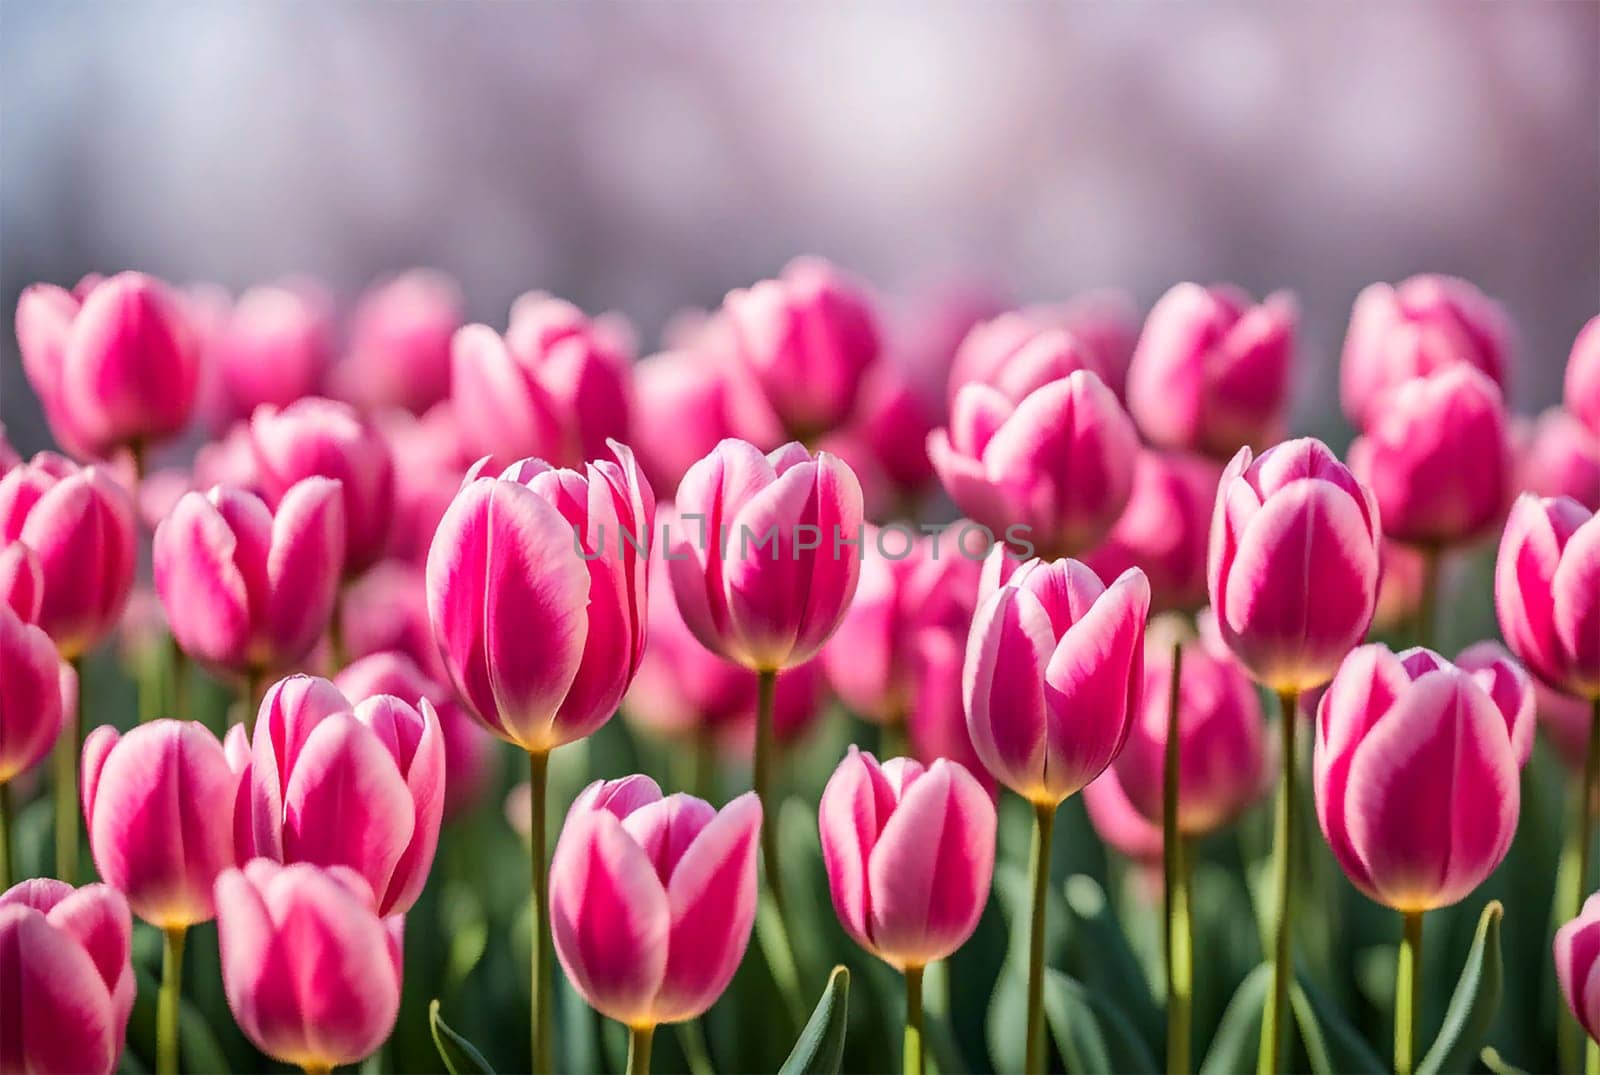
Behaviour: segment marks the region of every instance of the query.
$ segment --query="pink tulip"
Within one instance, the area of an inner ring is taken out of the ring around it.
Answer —
[[[1179,678],[1179,743],[1178,826],[1184,834],[1199,836],[1221,829],[1262,798],[1270,783],[1272,762],[1267,749],[1264,717],[1254,685],[1230,655],[1214,650],[1203,638],[1185,641]],[[1153,632],[1146,649],[1141,703],[1125,747],[1112,766],[1129,802],[1151,823],[1160,826],[1163,818],[1164,771],[1173,667],[1170,632]]]
[[[278,1061],[314,1071],[355,1063],[377,1050],[391,1033],[398,1013],[402,979],[401,918],[382,918],[374,912],[372,892],[360,876],[343,867],[321,868],[306,864],[283,865],[257,858],[242,869],[227,869],[216,882],[220,958],[225,996],[239,1026],[255,1046]]]
[[[109,1073],[117,1069],[135,993],[135,982],[131,959],[131,922],[127,902],[117,890],[100,883],[77,889],[57,880],[37,879],[22,882],[0,895],[0,982],[6,983],[6,1018],[0,1018],[0,1071],[40,1073]]]
[[[1153,607],[1159,610],[1194,610],[1206,604],[1206,557],[1210,518],[1222,467],[1207,457],[1141,448],[1137,456],[1130,500],[1104,542],[1083,558],[1102,578],[1114,577],[1134,565],[1144,569],[1151,585]]]
[[[64,718],[61,689],[62,666],[53,643],[45,632],[21,617],[11,605],[0,602],[0,683],[5,684],[0,693],[0,786],[30,769],[47,755],[56,741]]]
[[[355,576],[381,558],[389,540],[394,501],[394,462],[388,444],[374,425],[348,405],[319,397],[306,397],[280,410],[269,405],[260,406],[250,419],[250,438],[261,489],[269,506],[276,507],[294,485],[304,479],[318,476],[339,481],[344,507],[346,541],[344,563],[345,575]]]
[[[810,661],[836,629],[856,592],[864,526],[860,485],[848,466],[824,451],[814,457],[795,442],[764,456],[746,441],[727,440],[691,468],[679,487],[676,504],[678,524],[669,535],[672,588],[684,620],[703,645],[727,659],[755,671],[776,671]]]
[[[1029,561],[1016,567],[1004,584],[992,585],[1009,554],[998,548],[989,557],[986,594],[974,618],[967,647],[963,686],[969,734],[982,763],[998,780],[1039,807],[1053,807],[1088,784],[1113,761],[1123,748],[1139,706],[1145,621],[1150,605],[1149,583],[1137,568],[1124,573],[1108,587],[1086,566],[1074,560]]]
[[[260,470],[257,466],[249,422],[240,421],[234,424],[221,436],[200,446],[196,451],[187,488],[203,490],[216,485],[226,485],[248,490],[264,496],[264,486]]]
[[[948,378],[947,397],[951,405],[962,386],[976,381],[998,387],[1002,371],[1013,365],[1040,367],[1036,359],[1053,348],[1035,349],[1035,359],[1015,360],[1042,334],[1063,333],[1070,343],[1064,350],[1058,341],[1054,348],[1060,359],[1097,373],[1121,400],[1140,324],[1131,300],[1122,293],[1111,289],[1086,292],[1060,305],[1035,305],[1002,314],[971,329],[955,353]]]
[[[1151,310],[1130,366],[1128,380],[1128,407],[1143,434],[1157,445],[1226,458],[1244,445],[1269,445],[1282,437],[1298,313],[1293,298],[1285,292],[1274,293],[1257,306],[1247,294],[1226,284],[1207,288],[1186,282],[1171,289]]]
[[[1535,676],[1562,692],[1591,699],[1600,698],[1600,518],[1569,498],[1541,499],[1525,493],[1514,504],[1501,540],[1495,574],[1495,604],[1501,630],[1511,649]]]
[[[1517,690],[1515,666],[1490,662],[1474,672],[1454,665],[1421,647],[1396,655],[1380,644],[1360,646],[1344,661],[1317,710],[1313,777],[1318,817],[1330,847],[1351,881],[1374,901],[1410,914],[1455,904],[1483,882],[1504,858],[1515,832],[1520,802],[1519,769],[1531,745],[1533,714],[1527,690]]]
[[[1565,408],[1584,423],[1593,434],[1600,437],[1600,315],[1588,322],[1575,339],[1567,364],[1564,382]]]
[[[450,402],[441,402],[419,418],[403,410],[385,411],[375,419],[398,465],[395,470],[394,517],[386,556],[422,566],[438,524],[458,490],[470,462],[464,455],[461,437]]]
[[[703,800],[679,793],[664,798],[649,777],[637,776],[589,785],[573,804],[561,833],[550,871],[550,916],[555,949],[569,980],[586,1001],[604,1015],[635,1028],[692,1019],[704,1013],[726,989],[746,949],[756,909],[758,836],[763,814],[754,793],[743,794],[718,812]]]
[[[219,872],[234,862],[234,807],[241,775],[230,767],[221,743],[200,723],[161,719],[140,725],[122,736],[109,724],[96,728],[85,741],[82,753],[82,803],[94,862],[102,878],[126,894],[134,914],[163,930],[182,929],[214,918],[212,887]]]
[[[421,568],[394,560],[385,560],[346,586],[340,600],[346,654],[351,661],[373,654],[394,651],[408,656],[431,681],[449,685],[450,678],[434,639],[429,619],[427,589],[424,572]]]
[[[376,652],[351,662],[334,680],[334,685],[348,698],[358,703],[383,694],[406,700],[427,700],[436,710],[442,734],[445,763],[443,816],[449,818],[467,811],[481,799],[493,773],[493,740],[469,717],[450,689],[429,678],[408,656],[400,652]]]
[[[290,667],[306,655],[328,627],[344,557],[344,511],[339,482],[311,476],[288,488],[272,512],[254,494],[218,486],[206,494],[187,492],[155,532],[153,554],[155,580],[172,634],[186,653],[213,668],[251,677]]]
[[[792,260],[779,276],[727,294],[720,312],[737,363],[751,374],[789,436],[804,441],[843,425],[854,407],[863,376],[879,357],[880,343],[872,302],[866,291],[825,260],[810,257]]]
[[[964,344],[960,358],[964,360],[960,373],[967,384],[978,383],[992,387],[1013,403],[1018,403],[1038,388],[1083,369],[1100,376],[1101,370],[1097,356],[1086,344],[1063,328],[1038,326],[1022,314],[1011,313],[975,328]]]
[[[0,482],[0,544],[20,541],[30,547],[37,560],[44,586],[37,622],[53,639],[64,658],[78,657],[98,643],[115,626],[131,590],[135,564],[135,523],[132,503],[126,492],[99,467],[81,468],[52,453],[41,453],[28,463],[9,471]]]
[[[1414,625],[1414,619],[1421,604],[1426,566],[1424,554],[1411,547],[1386,539],[1380,542],[1378,587],[1371,629],[1373,633],[1401,630]]]
[[[477,717],[497,736],[535,754],[589,735],[612,716],[638,667],[644,647],[648,601],[648,572],[644,554],[654,530],[654,496],[627,447],[612,443],[616,459],[587,463],[584,473],[555,469],[540,460],[526,459],[491,479],[475,468],[442,521],[430,551],[427,569],[428,607],[438,645],[454,686]]]
[[[16,328],[26,374],[40,399],[53,432],[66,450],[82,457],[105,458],[120,446],[138,449],[182,431],[197,402],[198,353],[181,304],[161,281],[139,273],[124,272],[96,285],[81,299],[59,288],[41,283],[27,288],[17,303]]]
[[[1592,430],[1563,408],[1551,408],[1540,415],[1528,430],[1518,453],[1518,489],[1544,497],[1569,496],[1591,511],[1600,510],[1600,434]]]
[[[994,865],[996,822],[995,805],[978,781],[958,763],[941,759],[927,767],[909,758],[894,758],[883,764],[852,745],[826,786],[819,807],[820,838],[834,908],[845,930],[859,945],[898,970],[921,967],[952,955],[973,933],[987,900]]]
[[[407,271],[373,286],[361,299],[351,318],[348,356],[332,371],[335,395],[368,409],[396,406],[421,414],[450,393],[452,337],[463,322],[463,299],[455,282],[443,274],[424,269]]]
[[[1559,758],[1574,776],[1581,773],[1585,767],[1592,716],[1592,707],[1589,701],[1559,692],[1535,678],[1533,682],[1538,723]]]
[[[1600,955],[1600,892],[1588,898],[1578,916],[1562,925],[1556,932],[1553,947],[1557,977],[1566,1005],[1591,1039],[1600,1040],[1600,974],[1596,973],[1597,959]]]
[[[672,490],[696,461],[713,450],[721,440],[736,435],[726,374],[703,353],[686,350],[664,352],[645,359],[635,366],[636,418],[633,443],[642,467],[653,487]]]
[[[958,632],[936,630],[919,632],[916,646],[914,691],[907,721],[908,738],[914,755],[926,765],[942,758],[957,762],[969,771],[992,796],[996,787],[994,778],[984,766],[972,743],[965,716],[962,686],[967,629]]]
[[[0,547],[0,605],[10,608],[24,623],[31,624],[36,622],[43,603],[43,575],[38,559],[27,545],[19,541],[13,541]]]
[[[929,456],[947,492],[967,517],[1001,535],[1018,534],[1047,554],[1080,553],[1102,541],[1124,509],[1131,494],[1138,439],[1134,427],[1108,388],[1091,372],[1079,371],[1037,389],[1014,405],[997,390],[982,384],[968,384],[957,396],[948,430],[937,430],[928,439]]]
[[[1153,871],[1158,878],[1163,865],[1164,835],[1160,824],[1150,820],[1134,806],[1120,781],[1117,768],[1114,764],[1082,790],[1083,801],[1090,823],[1104,844],[1120,853],[1145,871]]]
[[[1395,286],[1377,282],[1363,290],[1354,303],[1341,361],[1341,399],[1345,413],[1359,430],[1368,427],[1371,407],[1400,383],[1461,362],[1473,366],[1505,390],[1511,336],[1509,323],[1501,308],[1467,281],[1445,276],[1419,274]]]
[[[1364,486],[1371,489],[1381,516],[1385,536],[1400,542],[1434,549],[1465,543],[1497,523],[1510,497],[1512,477],[1506,418],[1498,389],[1488,378],[1468,365],[1459,364],[1396,385],[1368,406],[1366,432],[1352,444],[1349,454],[1351,470]]]
[[[1218,490],[1208,551],[1208,590],[1222,640],[1258,681],[1278,692],[1309,690],[1329,680],[1347,652],[1363,638],[1375,610],[1381,528],[1373,496],[1320,441],[1307,438],[1279,444],[1255,460],[1248,448],[1241,449],[1225,471]]]
[[[333,350],[332,302],[315,284],[297,280],[283,285],[252,288],[241,295],[228,314],[210,348],[224,399],[222,412],[215,417],[227,422],[250,416],[258,405],[287,406],[300,398],[318,394]]]
[[[445,746],[438,716],[426,697],[406,699],[376,694],[353,707],[331,682],[298,674],[273,685],[262,702],[249,755],[251,847],[240,847],[238,862],[259,855],[283,862],[349,867],[361,876],[377,898],[377,911],[383,916],[408,911],[423,888],[437,844],[445,793]],[[243,747],[242,733],[229,733],[239,741],[231,747],[237,754]]]

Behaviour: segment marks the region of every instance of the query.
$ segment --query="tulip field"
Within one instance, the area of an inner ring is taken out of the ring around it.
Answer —
[[[1420,275],[1355,295],[1339,360],[1342,443],[1299,435],[1289,409],[1301,355],[1299,299],[1179,282],[1146,311],[1111,289],[1014,309],[902,304],[826,259],[805,257],[672,326],[646,358],[628,321],[530,290],[499,325],[467,324],[457,283],[425,269],[382,280],[344,306],[305,278],[228,293],[131,272],[30,285],[14,310],[23,370],[54,444],[23,455],[0,439],[0,1074],[184,1071],[867,1073],[1600,1072],[1600,316],[1576,332],[1568,356],[1514,349],[1515,311],[1454,276]],[[1506,403],[1519,363],[1564,363],[1563,403],[1531,420]]]

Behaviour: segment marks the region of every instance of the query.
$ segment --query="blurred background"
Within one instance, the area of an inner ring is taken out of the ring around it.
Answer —
[[[423,263],[460,278],[472,317],[503,325],[510,298],[533,286],[634,318],[648,351],[669,314],[776,271],[796,252],[824,253],[889,291],[955,275],[988,281],[1013,300],[1049,300],[1101,283],[1127,287],[1145,307],[1175,280],[1233,280],[1258,293],[1286,286],[1303,302],[1298,427],[1344,439],[1331,394],[1344,323],[1359,287],[1425,270],[1462,274],[1508,305],[1521,335],[1513,401],[1530,412],[1556,400],[1566,350],[1600,294],[1600,5],[997,6],[471,5],[65,5],[7,2],[0,10],[0,295],[9,319],[21,287],[37,279],[69,285],[86,272],[138,267],[176,281],[213,280],[233,289],[299,271],[322,277],[347,298],[375,276]],[[49,443],[8,329],[0,369],[0,417],[24,455]]]

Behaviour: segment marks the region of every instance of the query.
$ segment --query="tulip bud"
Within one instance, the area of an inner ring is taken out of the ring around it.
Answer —
[[[643,469],[654,488],[674,489],[693,463],[712,451],[721,440],[737,435],[731,411],[731,394],[726,373],[704,354],[687,350],[664,352],[644,359],[635,367],[636,417],[633,443]]]
[[[1206,604],[1206,557],[1210,519],[1222,468],[1208,457],[1141,448],[1137,456],[1129,502],[1104,542],[1083,558],[1102,578],[1113,577],[1136,565],[1145,571],[1152,589],[1152,606],[1158,610],[1194,610]]]
[[[1510,648],[1533,674],[1558,691],[1590,699],[1600,697],[1600,518],[1568,498],[1542,499],[1524,493],[1514,504],[1502,536],[1495,573],[1495,602],[1500,628]]]
[[[756,907],[756,860],[762,807],[753,792],[741,795],[718,812],[703,800],[679,793],[664,798],[649,778],[631,777],[621,781],[596,782],[583,791],[570,809],[551,863],[549,896],[553,945],[568,978],[585,1001],[605,1015],[633,1027],[679,1022],[702,1015],[726,989],[747,947]]]
[[[1402,382],[1461,362],[1475,367],[1504,391],[1510,345],[1510,325],[1500,306],[1466,281],[1446,276],[1417,275],[1396,286],[1380,283],[1370,285],[1356,298],[1341,359],[1341,399],[1345,413],[1358,429],[1368,428],[1371,407]]]
[[[449,395],[451,384],[451,339],[463,321],[463,298],[454,280],[432,270],[415,269],[378,283],[363,296],[351,317],[348,355],[333,371],[335,395],[370,410],[393,406],[421,414]]]
[[[1518,462],[1518,489],[1544,497],[1570,497],[1592,511],[1600,510],[1600,433],[1593,431],[1563,408],[1550,408],[1538,417],[1523,439]]]
[[[448,686],[450,679],[434,639],[429,619],[425,575],[421,568],[394,560],[384,560],[345,588],[340,600],[345,649],[349,659],[353,661],[369,655],[391,651],[405,654],[432,681]]]
[[[1246,293],[1225,285],[1206,288],[1187,283],[1175,286],[1151,309],[1128,373],[1128,408],[1144,435],[1158,445],[1226,458],[1242,446],[1271,444],[1280,439],[1287,405],[1297,311],[1292,296],[1278,291],[1256,306]]]
[[[241,869],[228,869],[217,879],[218,936],[223,984],[229,1006],[240,1028],[256,1047],[282,1063],[319,1071],[356,1063],[377,1050],[393,1030],[399,1007],[402,975],[401,918],[380,918],[373,910],[372,893],[360,876],[342,866],[325,869],[306,864],[283,865],[257,858]]]
[[[1114,764],[1083,789],[1083,802],[1092,827],[1103,842],[1129,859],[1143,870],[1155,872],[1158,880],[1163,864],[1164,837],[1161,825],[1150,820],[1134,806],[1120,781],[1117,768]]]
[[[1520,799],[1518,742],[1532,743],[1532,709],[1517,691],[1494,691],[1498,674],[1491,670],[1468,672],[1421,647],[1395,655],[1382,645],[1366,645],[1354,650],[1341,666],[1317,710],[1313,777],[1318,817],[1330,847],[1350,880],[1373,900],[1402,912],[1418,913],[1457,903],[1485,880],[1505,856],[1516,830]]]
[[[5,690],[0,690],[0,786],[33,767],[47,755],[56,741],[64,718],[62,691],[62,666],[53,643],[44,631],[22,619],[10,605],[0,602],[0,678]]]
[[[979,758],[999,781],[1037,805],[1053,807],[1088,784],[1115,759],[1125,743],[1138,706],[1143,673],[1143,639],[1150,598],[1144,573],[1132,568],[1106,587],[1088,567],[1074,560],[1032,561],[1015,568],[1008,580],[987,592],[974,618],[966,652],[963,687],[969,734]],[[985,568],[1000,569],[1007,554],[997,547]]]
[[[21,882],[0,895],[0,981],[7,983],[7,1018],[0,1021],[0,1069],[9,1072],[76,1072],[108,1075],[117,1069],[136,988],[131,959],[131,922],[127,902],[117,890],[101,883],[76,889],[58,880],[38,879]]]
[[[1594,435],[1600,436],[1600,315],[1588,321],[1575,340],[1567,364],[1564,382],[1564,397],[1566,409],[1584,423]]]
[[[1564,924],[1556,931],[1553,947],[1557,978],[1568,1008],[1590,1038],[1600,1041],[1600,979],[1594,972],[1597,959],[1600,955],[1600,892],[1589,897],[1577,917]]]
[[[422,566],[438,524],[453,499],[468,468],[451,405],[446,400],[419,418],[401,410],[389,410],[377,416],[377,424],[398,464],[395,471],[394,516],[386,558]]]
[[[211,346],[225,402],[218,419],[230,421],[249,417],[259,404],[283,407],[319,392],[333,348],[332,303],[327,295],[309,282],[296,282],[281,286],[256,287],[243,293],[233,306]]]
[[[1139,330],[1138,318],[1131,299],[1121,292],[1107,289],[1081,293],[1065,303],[1037,305],[1003,313],[970,329],[953,356],[946,395],[951,405],[962,386],[977,382],[999,387],[1005,370],[1015,364],[1024,368],[1057,365],[1063,377],[1078,367],[1095,372],[1121,400]],[[1034,358],[1020,357],[1040,336],[1057,334],[1053,346],[1034,350]],[[1058,358],[1039,362],[1046,352],[1053,349]]]
[[[1371,621],[1375,607],[1381,529],[1372,495],[1321,442],[1308,438],[1277,445],[1255,460],[1247,447],[1225,469],[1218,491],[1208,551],[1208,590],[1221,638],[1257,680],[1275,691],[1305,691],[1328,681],[1349,649],[1361,641]]]

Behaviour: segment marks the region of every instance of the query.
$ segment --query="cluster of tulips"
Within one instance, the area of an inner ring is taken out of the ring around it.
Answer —
[[[134,917],[164,939],[154,1066],[178,1071],[186,937],[212,919],[225,998],[240,1031],[268,1058],[319,1073],[380,1051],[400,1013],[407,925],[451,824],[490,792],[499,738],[527,760],[506,812],[530,846],[531,1070],[554,1070],[556,969],[592,1008],[627,1027],[629,1071],[648,1071],[655,1028],[698,1020],[752,962],[802,1020],[810,967],[795,957],[795,876],[778,835],[787,753],[837,701],[876,732],[879,755],[848,745],[811,816],[842,931],[904,978],[904,1070],[926,1068],[924,975],[971,939],[999,882],[996,820],[1012,794],[1031,810],[1034,838],[1015,951],[1029,1075],[1049,1070],[1049,889],[1057,812],[1081,790],[1092,826],[1160,900],[1169,1072],[1190,1071],[1195,947],[1190,885],[1201,842],[1276,792],[1258,1069],[1293,1063],[1296,917],[1307,910],[1304,781],[1330,854],[1359,892],[1398,915],[1393,1068],[1418,1071],[1423,916],[1464,900],[1502,863],[1514,838],[1537,715],[1584,776],[1553,946],[1554,972],[1578,1026],[1600,1035],[1600,895],[1585,904],[1600,777],[1600,317],[1573,344],[1561,407],[1528,424],[1507,415],[1512,334],[1500,307],[1464,281],[1425,275],[1359,295],[1342,357],[1341,404],[1359,434],[1343,461],[1317,439],[1284,440],[1298,314],[1293,299],[1182,283],[1140,320],[1115,292],[1006,312],[965,291],[889,303],[821,259],[801,259],[708,312],[675,319],[662,352],[636,363],[629,325],[536,292],[516,300],[505,331],[468,323],[449,280],[417,271],[376,286],[346,318],[307,280],[227,294],[130,273],[26,290],[15,314],[24,368],[62,453],[0,457],[0,1072],[110,1072],[120,1065],[136,996]],[[638,734],[692,759],[691,795],[640,774],[590,771],[549,849],[552,753],[593,736],[620,710]],[[1448,658],[1432,648],[1445,568],[1500,532],[1492,595],[1502,634]],[[140,723],[123,731],[101,719],[87,656],[114,634],[139,679]],[[16,807],[33,795],[54,797],[54,879],[13,877]],[[790,1060],[794,1070],[838,1070],[848,994],[830,986]],[[434,1012],[442,1062],[459,1072],[484,1061]],[[228,712],[202,720],[190,666],[235,693]],[[98,881],[77,887],[84,836]]]

